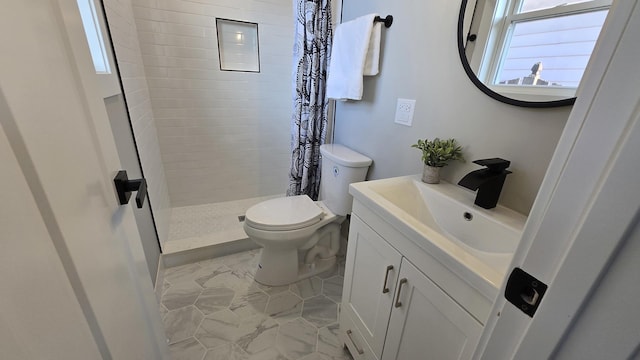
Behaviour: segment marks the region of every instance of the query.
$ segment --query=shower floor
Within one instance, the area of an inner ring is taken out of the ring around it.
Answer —
[[[163,254],[171,254],[233,242],[248,238],[243,229],[243,224],[237,217],[243,216],[248,208],[262,201],[278,197],[284,195],[272,195],[274,196],[259,197],[234,201],[216,203],[172,208],[168,240],[163,245]]]

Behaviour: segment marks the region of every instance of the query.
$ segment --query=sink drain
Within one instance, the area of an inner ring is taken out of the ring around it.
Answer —
[[[463,217],[466,221],[470,221],[473,220],[473,214],[472,214],[468,212],[464,212]]]

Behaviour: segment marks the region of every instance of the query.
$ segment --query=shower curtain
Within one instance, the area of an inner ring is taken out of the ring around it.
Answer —
[[[320,145],[325,142],[327,123],[327,114],[328,100],[325,94],[327,71],[330,59],[332,35],[331,24],[331,11],[330,0],[294,0],[295,8],[295,31],[293,73],[294,88],[293,111],[291,122],[291,160],[287,196],[306,194],[314,200],[318,198],[320,179]]]

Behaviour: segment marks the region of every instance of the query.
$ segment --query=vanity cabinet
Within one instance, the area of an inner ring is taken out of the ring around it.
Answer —
[[[382,356],[382,360],[405,359],[469,359],[482,331],[482,325],[437,286],[404,257],[400,269],[399,280],[392,309]]]
[[[470,359],[484,326],[427,275],[392,244],[398,242],[408,241],[401,233],[385,231],[388,235],[385,239],[354,212],[351,219],[340,321],[340,337],[355,359],[376,359],[380,360],[407,359]]]
[[[352,345],[351,352],[354,357],[361,354],[364,347],[368,346],[378,360],[382,352],[393,302],[393,297],[398,278],[402,258],[401,254],[356,216],[352,216],[351,221],[345,269],[345,275],[341,311],[341,316],[348,316],[356,322],[359,334],[354,334],[355,329],[348,327],[343,328],[347,337],[345,342],[347,346]],[[357,339],[355,335],[360,335],[361,339]]]

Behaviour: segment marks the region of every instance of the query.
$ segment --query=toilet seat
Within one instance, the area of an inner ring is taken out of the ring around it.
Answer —
[[[300,229],[311,226],[319,222],[325,215],[323,209],[317,205],[306,195],[301,195],[297,196],[285,197],[268,200],[255,205],[248,209],[245,215],[245,224],[256,229],[271,231],[283,231]]]

